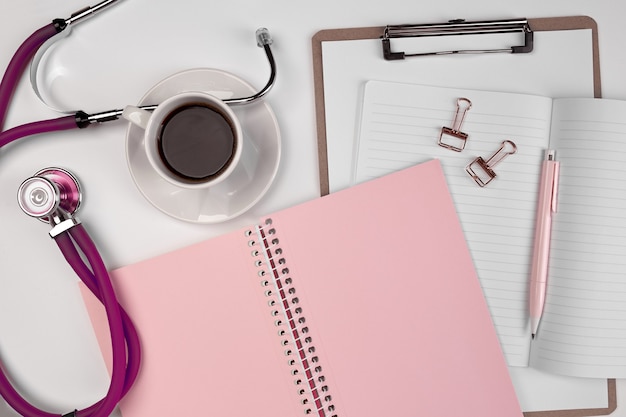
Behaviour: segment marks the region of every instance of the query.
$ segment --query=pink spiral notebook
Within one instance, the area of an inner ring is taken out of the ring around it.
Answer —
[[[168,415],[204,415],[288,417],[301,415],[367,417],[462,416],[501,417],[522,416],[505,362],[439,162],[435,160],[272,214],[256,225],[113,271],[113,278],[120,300],[134,320],[142,339],[144,360],[137,383],[120,405],[123,417],[150,417]],[[108,359],[105,317],[92,296],[85,297],[104,355]]]

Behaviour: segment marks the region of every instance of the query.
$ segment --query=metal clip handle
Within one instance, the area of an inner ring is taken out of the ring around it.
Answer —
[[[493,168],[505,158],[510,155],[514,154],[517,150],[515,143],[509,140],[504,140],[497,151],[486,160],[481,157],[477,158],[466,167],[466,171],[475,181],[479,186],[483,187],[493,180],[497,176]]]
[[[495,53],[528,53],[533,51],[533,32],[526,19],[482,21],[467,22],[463,19],[449,20],[447,23],[427,24],[389,25],[385,27],[382,39],[383,55],[386,60],[398,60],[406,57],[460,54]],[[391,51],[390,39],[397,38],[460,35],[475,35],[492,34],[513,33],[520,32],[524,34],[524,45],[493,49],[468,49],[448,50],[409,54],[404,52],[395,52]]]
[[[461,127],[465,118],[467,112],[471,108],[472,104],[470,100],[466,98],[458,98],[457,103],[456,112],[453,120],[452,127],[442,127],[438,143],[438,145],[454,151],[461,152],[464,148],[468,138],[468,134],[461,131]]]

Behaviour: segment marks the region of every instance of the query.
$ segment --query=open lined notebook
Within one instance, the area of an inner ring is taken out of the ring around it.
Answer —
[[[292,417],[300,415],[377,417],[387,415],[410,417],[418,415],[449,417],[464,415],[487,417],[522,416],[507,368],[439,162],[435,160],[273,214],[256,225],[113,271],[114,285],[122,302],[138,328],[143,345],[144,361],[137,383],[121,404],[123,417],[147,417],[171,415],[194,415],[203,410],[215,415]],[[106,347],[106,319],[94,298],[86,294],[86,300],[101,346]]]
[[[439,158],[443,166],[495,325],[508,363],[514,366],[531,366],[551,372],[574,376],[608,378],[626,378],[626,186],[626,102],[600,99],[557,99],[528,95],[445,88],[386,82],[371,81],[366,84],[355,174],[355,182],[364,181],[433,157]],[[554,219],[546,307],[537,339],[531,342],[528,318],[528,287],[540,166],[547,148],[555,149],[561,165],[557,213]],[[465,171],[465,166],[478,156],[489,157],[505,138],[514,141],[518,150],[495,167],[497,177],[484,188],[479,188]],[[464,151],[458,153],[436,145],[441,128],[452,124],[457,100],[460,96],[470,99],[473,105],[467,113],[461,130],[470,135]]]

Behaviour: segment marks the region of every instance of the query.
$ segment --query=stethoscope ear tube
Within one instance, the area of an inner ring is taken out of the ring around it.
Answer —
[[[74,114],[76,118],[76,123],[79,128],[83,128],[95,123],[99,123],[117,120],[121,117],[124,109],[116,109],[90,114],[77,110],[62,109],[52,104],[44,95],[43,90],[39,84],[38,73],[41,62],[48,49],[56,42],[68,36],[70,32],[70,26],[68,28],[47,40],[39,46],[32,60],[30,71],[30,79],[33,90],[37,96],[47,107],[60,113]],[[263,48],[270,67],[270,74],[266,83],[260,90],[249,96],[224,99],[223,102],[229,105],[239,105],[250,104],[264,97],[271,89],[275,83],[277,71],[276,64],[271,48],[273,41],[268,28],[259,28],[255,33],[258,48]],[[141,108],[150,111],[154,110],[159,103],[154,104],[141,106]]]

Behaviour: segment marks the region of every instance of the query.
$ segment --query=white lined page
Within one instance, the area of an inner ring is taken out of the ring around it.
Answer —
[[[433,158],[440,158],[449,185],[508,364],[514,366],[528,366],[530,339],[527,301],[529,269],[533,238],[540,163],[547,148],[552,99],[536,96],[444,88],[376,81],[369,81],[365,88],[359,145],[357,152],[354,181],[361,182]],[[503,139],[513,140],[518,148],[517,153],[504,159],[495,169],[498,176],[484,188],[479,187],[465,171],[465,166],[479,155],[486,159],[497,150]],[[472,107],[468,112],[461,130],[470,135],[463,152],[456,152],[436,145],[442,126],[451,127],[458,97],[466,97],[472,101]]]
[[[578,376],[620,378],[626,377],[626,102],[613,100],[575,99],[554,100],[552,146],[557,149],[556,156],[561,165],[557,212],[554,219],[546,306],[537,341],[532,354],[532,364],[552,372]]]

